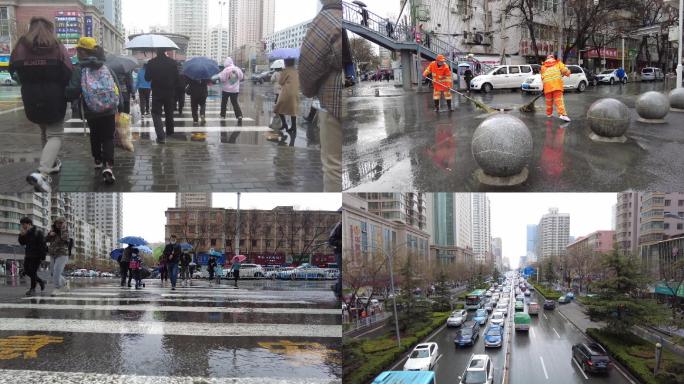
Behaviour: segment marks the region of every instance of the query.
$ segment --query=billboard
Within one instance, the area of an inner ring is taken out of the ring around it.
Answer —
[[[82,36],[83,26],[83,13],[76,11],[57,11],[54,20],[56,37],[64,44],[78,44],[78,39]]]
[[[88,15],[87,17],[86,15],[84,19],[85,23],[85,29],[84,36],[89,37],[93,37],[93,20],[92,16]]]

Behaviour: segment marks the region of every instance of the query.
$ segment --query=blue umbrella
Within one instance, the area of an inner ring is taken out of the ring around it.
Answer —
[[[127,236],[118,240],[119,244],[120,243],[136,246],[143,245],[147,245],[148,243],[146,240],[141,237],[131,236]]]
[[[300,48],[280,48],[273,51],[269,54],[269,60],[288,59],[292,59],[290,58],[298,59],[300,55]]]
[[[192,245],[186,242],[180,244],[181,250],[191,250],[193,248]]]
[[[220,70],[217,62],[211,59],[204,57],[195,57],[185,62],[183,66],[182,74],[191,79],[196,80],[209,80],[211,77],[220,72]]]
[[[152,253],[153,251],[150,247],[143,245],[135,247],[141,252],[144,253]]]
[[[110,254],[110,257],[114,260],[118,260],[123,254],[123,249],[121,248],[116,248],[118,249],[114,249]]]
[[[209,255],[219,257],[223,256],[223,254],[217,251],[213,250],[212,249],[209,253]]]

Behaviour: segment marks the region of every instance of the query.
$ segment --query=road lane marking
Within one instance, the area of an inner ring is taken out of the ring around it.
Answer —
[[[11,109],[3,111],[0,111],[0,115],[1,115],[14,112],[17,111],[22,110],[24,109],[23,105],[22,107],[18,107]]]
[[[547,321],[548,319],[548,318],[544,312],[543,316]]]
[[[552,327],[553,331],[555,332],[559,339],[560,337],[561,339],[561,337],[557,331],[556,332],[555,328]]]
[[[533,339],[534,338],[536,337],[534,331],[532,327],[530,327],[529,330],[529,332]]]
[[[50,344],[59,344],[63,343],[63,338],[54,336],[42,335],[34,335],[32,336],[11,336],[0,340],[0,360],[8,360],[23,357],[23,359],[36,358],[38,350]]]
[[[577,361],[574,357],[572,359],[574,363],[575,363],[579,370],[587,381],[588,379],[588,377]]]
[[[199,336],[229,337],[254,336],[281,337],[301,337],[342,338],[342,328],[338,325],[294,324],[230,323],[223,323],[219,326],[212,323],[186,322],[170,322],[150,320],[141,320],[133,322],[124,322],[117,320],[99,320],[51,319],[47,318],[33,319],[0,318],[0,330],[5,331],[67,332],[72,333],[127,334]]]
[[[545,376],[547,380],[549,379],[542,356],[539,356],[544,373]]]
[[[196,312],[219,313],[253,313],[276,314],[331,314],[336,315],[340,314],[340,310],[336,309],[298,308],[284,308],[230,307],[199,307],[177,306],[137,305],[82,305],[60,304],[10,304],[0,303],[0,309],[27,309],[60,310],[95,310],[118,311],[162,312]]]
[[[64,372],[29,370],[0,369],[0,378],[12,378],[12,382],[23,383],[33,383],[37,382],[48,383],[107,383],[105,382],[136,384],[172,384],[201,383],[224,384],[324,384],[342,382],[328,379],[312,378],[248,377],[226,377],[222,378],[210,377],[156,376],[128,375],[81,372]]]

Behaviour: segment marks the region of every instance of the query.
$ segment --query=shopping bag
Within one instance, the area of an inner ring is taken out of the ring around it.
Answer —
[[[139,123],[142,117],[142,116],[139,103],[138,103],[136,99],[131,105],[130,109],[131,121],[131,125],[134,125]]]
[[[134,152],[134,147],[132,143],[132,137],[130,127],[130,115],[125,113],[117,113],[116,118],[115,144],[121,148],[130,152]]]
[[[280,130],[282,127],[282,120],[278,117],[280,116],[273,116],[271,121],[268,127],[274,130]]]

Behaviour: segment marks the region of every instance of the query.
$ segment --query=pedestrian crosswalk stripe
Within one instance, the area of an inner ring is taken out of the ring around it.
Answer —
[[[217,303],[217,299],[187,298],[189,299],[171,299],[150,297],[146,298],[108,297],[67,296],[53,296],[47,297],[23,297],[22,300],[57,301],[96,301],[94,302],[111,301],[148,302],[180,302],[203,303]],[[316,304],[316,302],[299,300],[294,301],[278,300],[252,300],[230,299],[229,302],[232,303],[242,304],[246,303],[265,304],[296,304],[307,305]]]
[[[114,334],[176,335],[185,336],[240,337],[305,337],[328,338],[341,338],[343,329],[338,325],[298,324],[280,324],[222,323],[220,327],[210,323],[184,322],[148,321],[125,322],[112,320],[94,320],[54,319],[46,318],[34,319],[0,318],[0,331],[51,332]]]
[[[198,307],[176,306],[136,305],[84,305],[62,304],[23,304],[19,303],[15,304],[0,303],[0,308],[7,309],[34,309],[57,310],[94,310],[147,311],[165,312],[232,313],[252,313],[275,314],[340,314],[340,310],[336,309],[316,308],[284,308],[230,307]]]
[[[231,117],[224,118],[206,118],[207,121],[237,121],[237,118]],[[174,117],[174,121],[183,122],[189,122],[193,121],[193,117]],[[73,119],[66,120],[65,123],[72,124],[78,123],[83,124],[83,120],[75,118],[71,118]],[[255,120],[251,118],[245,117],[242,122],[250,122]]]
[[[335,380],[315,378],[288,378],[282,379],[270,377],[238,377],[224,378],[216,377],[166,376],[148,376],[92,373],[88,372],[65,372],[30,370],[10,370],[0,369],[0,383],[4,384],[3,377],[11,378],[7,383],[39,384],[46,383],[115,383],[138,384],[195,384],[199,383],[214,384],[342,384],[342,379]]]
[[[232,127],[224,126],[200,126],[180,127],[176,126],[173,132],[182,133],[207,133],[214,132],[223,133],[246,132],[265,132],[272,131],[271,127],[263,126]],[[155,131],[154,127],[146,127],[134,126],[130,128],[132,133],[154,133]],[[63,132],[67,134],[78,133],[82,133],[85,131],[83,127],[76,128],[74,127],[65,127]],[[86,133],[90,131],[89,128],[85,128]]]
[[[177,297],[207,297],[236,298],[243,299],[248,298],[252,300],[273,299],[282,299],[282,296],[276,295],[271,295],[257,292],[245,293],[239,293],[228,290],[221,292],[215,292],[188,290],[180,290],[175,291],[163,290],[148,292],[146,289],[142,291],[120,290],[119,292],[113,291],[109,292],[105,291],[92,291],[82,290],[64,291],[56,293],[56,297],[73,296],[77,296],[81,295],[85,296],[124,297],[122,294],[135,293],[145,294],[146,296]]]

